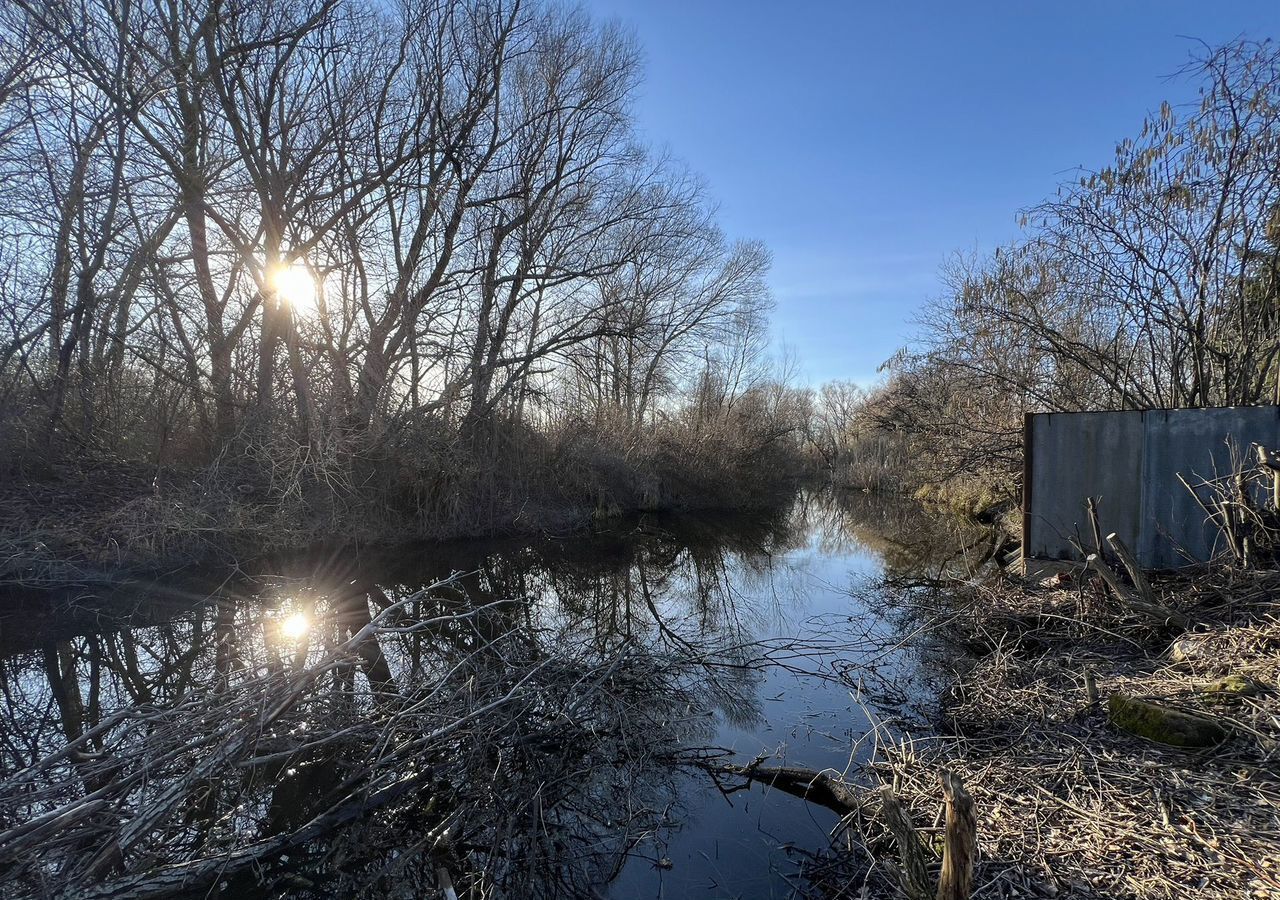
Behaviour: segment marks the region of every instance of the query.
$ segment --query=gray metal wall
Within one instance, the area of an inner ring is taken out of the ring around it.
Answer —
[[[1079,558],[1069,539],[1082,534],[1085,547],[1092,543],[1085,504],[1087,496],[1098,498],[1103,535],[1115,531],[1136,553],[1140,564],[1150,568],[1168,568],[1209,559],[1218,549],[1218,535],[1197,503],[1177,479],[1180,472],[1191,484],[1233,472],[1232,450],[1253,460],[1251,444],[1280,448],[1280,406],[1041,414],[1028,417],[1026,431],[1026,471],[1024,477],[1024,558],[1059,561]]]

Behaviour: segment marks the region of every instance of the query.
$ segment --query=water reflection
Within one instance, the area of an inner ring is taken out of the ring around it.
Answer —
[[[690,816],[688,752],[768,725],[778,661],[804,660],[807,644],[792,637],[813,586],[792,574],[780,578],[779,561],[813,554],[828,560],[852,559],[886,534],[922,534],[919,522],[874,532],[847,502],[806,495],[784,514],[754,521],[642,519],[607,533],[536,541],[407,547],[375,553],[345,550],[268,560],[216,583],[135,584],[106,597],[58,597],[58,615],[1,619],[0,878],[7,894],[136,897],[220,892],[228,896],[423,896],[445,872],[463,896],[595,896],[636,856],[624,885],[642,890],[672,835]],[[33,609],[47,611],[52,598],[27,598]],[[129,616],[110,616],[127,600]]]

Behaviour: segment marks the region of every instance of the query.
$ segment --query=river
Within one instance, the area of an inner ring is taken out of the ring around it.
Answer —
[[[914,507],[814,492],[774,515],[653,517],[621,520],[585,534],[409,546],[374,552],[340,548],[257,561],[236,572],[180,574],[70,593],[10,597],[0,621],[3,753],[0,759],[0,881],[5,896],[39,895],[49,884],[212,896],[421,896],[441,874],[486,896],[661,897],[784,897],[804,894],[804,861],[829,847],[837,814],[793,796],[708,769],[756,760],[852,774],[870,751],[870,720],[890,720],[918,695],[921,662],[894,641],[901,624],[870,588],[882,571],[942,560],[950,532]],[[98,796],[107,803],[85,812],[84,800]],[[41,824],[39,843],[23,822]]]

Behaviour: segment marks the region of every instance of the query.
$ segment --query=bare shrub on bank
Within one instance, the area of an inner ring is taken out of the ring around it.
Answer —
[[[1053,198],[1023,212],[1024,239],[983,258],[957,258],[946,270],[946,290],[922,314],[918,339],[887,364],[888,378],[875,397],[892,427],[908,429],[915,453],[911,458],[931,482],[978,480],[1009,494],[1016,490],[1021,468],[1020,433],[1025,412],[1252,405],[1280,400],[1280,320],[1275,313],[1280,282],[1280,176],[1274,163],[1280,148],[1280,50],[1270,42],[1241,41],[1200,51],[1182,72],[1183,80],[1200,86],[1199,98],[1183,106],[1166,104],[1144,121],[1137,136],[1119,142],[1113,163],[1095,170],[1083,170]]]

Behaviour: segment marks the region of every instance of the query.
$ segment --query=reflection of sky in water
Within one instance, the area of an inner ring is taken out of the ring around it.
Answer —
[[[705,778],[695,777],[688,779],[685,820],[641,848],[609,892],[611,898],[788,896],[791,891],[778,872],[793,872],[796,866],[782,847],[788,844],[815,851],[825,847],[838,818],[835,813],[757,784],[724,797]],[[860,545],[830,532],[834,524],[814,515],[803,529],[804,543],[769,559],[731,558],[725,577],[727,590],[739,600],[734,607],[744,611],[745,626],[753,638],[763,640],[825,635],[832,624],[869,614],[848,591],[853,579],[879,571],[878,558]],[[867,718],[844,685],[828,679],[811,678],[774,668],[765,671],[758,688],[759,714],[755,721],[730,722],[721,712],[712,743],[735,751],[735,761],[746,762],[768,753],[772,763],[846,772],[855,741],[867,730]],[[815,668],[821,660],[799,660],[800,668]],[[654,865],[658,859],[670,860],[670,868]]]
[[[28,747],[47,753],[66,742],[48,672],[61,670],[78,678],[83,701],[105,712],[142,702],[163,706],[200,692],[313,664],[369,622],[368,588],[375,611],[452,572],[467,573],[454,588],[389,624],[375,653],[334,674],[337,689],[316,699],[309,714],[282,726],[280,737],[366,718],[396,689],[429,690],[476,641],[470,626],[443,624],[427,635],[412,630],[415,620],[493,604],[497,633],[556,635],[580,648],[632,646],[642,653],[679,655],[686,642],[715,646],[727,667],[687,670],[684,693],[634,697],[672,726],[662,739],[729,748],[742,763],[768,753],[778,763],[845,771],[856,742],[866,731],[866,716],[846,685],[830,678],[803,677],[802,672],[858,671],[856,652],[838,647],[844,634],[890,628],[849,592],[854,580],[879,571],[878,553],[904,545],[883,535],[910,533],[883,510],[857,510],[803,497],[788,522],[738,527],[733,522],[642,522],[616,533],[530,542],[475,543],[398,549],[387,557],[356,557],[348,552],[279,563],[267,574],[201,589],[159,585],[156,600],[141,601],[138,589],[122,592],[138,611],[123,627],[110,626],[94,612],[40,614],[17,630],[14,616],[0,623],[0,660],[7,685],[4,728]],[[628,843],[637,842],[609,894],[615,898],[786,895],[778,872],[795,868],[780,845],[824,848],[835,814],[757,785],[724,797],[703,774],[672,775],[656,765],[630,799],[655,811],[637,831],[623,832],[611,816],[591,824],[604,878]],[[218,826],[228,833],[275,827],[290,820],[289,790],[306,794],[306,779],[331,776],[291,765],[253,790]],[[625,777],[593,769],[581,774],[584,795],[606,797]],[[792,669],[755,665],[763,649]],[[3,757],[5,772],[23,764],[21,751]],[[799,653],[790,645],[798,638],[823,653]]]

